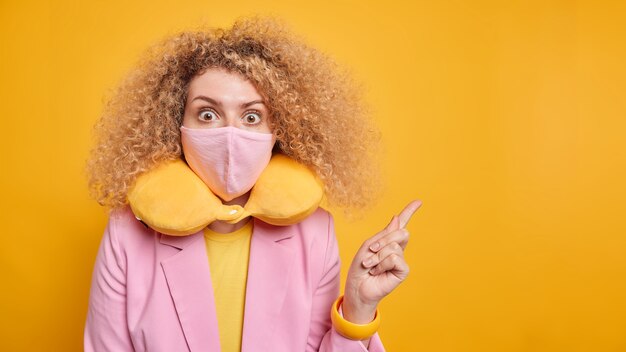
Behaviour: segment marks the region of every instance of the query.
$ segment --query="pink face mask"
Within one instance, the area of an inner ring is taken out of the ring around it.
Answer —
[[[248,192],[254,185],[262,172],[268,164],[272,155],[272,149],[275,143],[275,136],[270,133],[262,133],[245,130],[230,126],[216,128],[198,129],[181,126],[181,142],[185,158],[190,167],[207,185],[215,194],[225,201],[229,201]]]

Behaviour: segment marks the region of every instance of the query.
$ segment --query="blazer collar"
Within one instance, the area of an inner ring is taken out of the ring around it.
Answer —
[[[251,350],[270,350],[272,345],[272,334],[278,321],[289,286],[295,253],[293,249],[280,242],[290,238],[296,234],[293,226],[274,226],[252,217],[254,222],[247,277],[242,342],[242,351]],[[172,236],[161,234],[160,243],[178,248],[179,252],[161,261],[161,265],[190,351],[219,351],[219,336],[214,293],[210,275],[210,269],[202,231],[188,236]]]

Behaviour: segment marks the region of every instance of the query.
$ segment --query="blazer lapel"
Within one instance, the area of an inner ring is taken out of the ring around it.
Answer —
[[[220,351],[218,325],[208,259],[202,231],[188,236],[170,236],[162,234],[159,242],[181,249],[180,252],[161,261],[162,266],[170,293],[172,297],[185,338],[190,351]]]
[[[280,242],[293,236],[294,232],[292,226],[273,226],[253,217],[254,224],[251,243],[246,292],[242,342],[242,351],[271,351],[273,346],[272,339],[275,323],[280,317],[281,309],[283,305],[289,285],[293,260],[295,256],[294,250]]]

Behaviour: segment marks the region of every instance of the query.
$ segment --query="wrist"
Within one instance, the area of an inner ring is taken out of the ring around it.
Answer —
[[[349,296],[344,296],[341,306],[343,315],[345,319],[356,324],[366,324],[374,320],[377,308],[377,304],[368,304],[360,302],[354,299]]]

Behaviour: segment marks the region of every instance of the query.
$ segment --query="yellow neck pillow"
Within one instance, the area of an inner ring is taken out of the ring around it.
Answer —
[[[282,154],[274,154],[252,189],[248,201],[243,207],[239,205],[225,205],[182,159],[166,162],[138,177],[127,195],[130,206],[136,217],[150,227],[162,233],[177,236],[184,236],[198,232],[217,219],[232,223],[236,223],[248,216],[252,216],[270,224],[281,226],[294,224],[302,220],[315,211],[321,202],[324,195],[322,182],[309,168]]]

